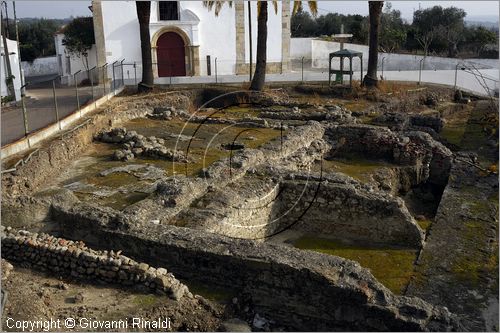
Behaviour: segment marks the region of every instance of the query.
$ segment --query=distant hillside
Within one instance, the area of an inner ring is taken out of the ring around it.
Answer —
[[[48,18],[18,18],[18,21],[23,23],[27,23],[28,24],[37,22],[41,20],[49,20],[55,23],[56,25],[61,26],[62,26],[70,22],[73,18],[58,19]]]
[[[499,29],[499,16],[497,15],[472,15],[470,16],[466,16],[465,19],[465,23],[469,26],[481,26],[492,29],[497,30]]]

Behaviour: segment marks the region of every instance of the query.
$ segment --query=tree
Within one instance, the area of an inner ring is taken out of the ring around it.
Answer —
[[[401,16],[401,12],[398,10],[392,10],[392,6],[390,2],[387,2],[384,10],[381,16],[381,21],[380,42],[380,49],[385,52],[393,52],[399,50],[405,41],[406,39],[406,27]]]
[[[265,80],[267,57],[267,30],[268,8],[268,1],[257,1],[258,10],[258,14],[257,18],[258,22],[256,64],[255,72],[250,87],[251,90],[261,91],[264,88]],[[217,17],[223,5],[226,1],[204,1],[204,5],[210,10],[214,9],[215,14]],[[317,5],[316,1],[308,1],[309,9],[313,15],[317,15]],[[297,13],[302,7],[302,1],[294,1],[292,14]],[[272,1],[275,12],[277,13],[277,1]],[[229,5],[231,5],[232,1],[229,1]]]
[[[136,1],[136,8],[140,31],[141,46],[142,68],[142,79],[138,86],[138,91],[141,92],[151,91],[153,89],[154,81],[152,66],[151,47],[151,43],[149,27],[151,7],[150,1]]]
[[[494,44],[498,44],[498,37],[496,33],[484,27],[480,26],[468,28],[465,31],[464,43],[463,47],[469,49],[477,55],[480,56],[484,52],[487,45]]]
[[[465,10],[454,7],[450,7],[443,10],[443,20],[441,26],[444,31],[444,35],[447,42],[448,57],[455,57],[458,52],[458,46],[459,42],[463,39],[464,35],[464,19],[466,15]]]
[[[291,33],[292,37],[307,37],[314,36],[318,29],[317,25],[317,21],[313,19],[309,13],[301,9],[297,13],[292,16],[291,21]]]
[[[31,62],[40,57],[55,55],[54,33],[66,22],[62,20],[46,19],[19,19],[19,46],[21,58],[22,61],[27,61]],[[15,33],[13,20],[10,25],[11,32],[12,36]]]
[[[63,31],[64,35],[62,42],[69,54],[82,59],[82,62],[88,74],[89,70],[88,55],[89,51],[95,43],[93,24],[93,17],[79,17],[72,20],[69,24],[65,26]]]
[[[420,10],[414,13],[413,25],[414,25],[417,33],[416,38],[423,49],[426,56],[430,50],[437,51],[442,51],[446,50],[450,57],[456,56],[458,43],[462,40],[464,33],[464,18],[466,14],[462,9],[451,7],[443,9],[441,6],[436,6]]]
[[[369,42],[369,54],[367,74],[364,76],[363,84],[368,87],[372,87],[377,86],[378,82],[377,75],[378,53],[378,47],[379,31],[380,19],[383,5],[383,1],[369,1],[369,19],[370,23]]]

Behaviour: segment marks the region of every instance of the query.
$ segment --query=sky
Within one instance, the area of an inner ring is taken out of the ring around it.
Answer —
[[[498,21],[499,11],[499,1],[391,1],[392,8],[401,11],[403,18],[411,21],[413,15],[413,11],[419,9],[419,4],[422,9],[436,5],[440,5],[444,7],[455,6],[465,10],[469,19],[475,19],[479,16],[486,20],[493,21]],[[17,17],[24,17],[66,18],[72,16],[87,16],[91,14],[88,8],[90,1],[20,1],[16,1]],[[354,1],[318,1],[319,14],[326,14],[329,12],[337,12],[343,14],[357,14],[368,15],[368,9],[367,1]],[[10,6],[9,12],[13,11],[11,1],[8,1]]]

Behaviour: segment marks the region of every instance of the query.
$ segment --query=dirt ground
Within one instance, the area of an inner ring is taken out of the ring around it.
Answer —
[[[223,306],[204,300],[199,301],[197,306],[193,306],[192,302],[182,301],[175,301],[167,297],[143,293],[139,291],[125,290],[115,286],[90,285],[68,279],[52,277],[42,273],[16,266],[2,283],[2,288],[7,295],[2,322],[2,331],[20,331],[12,326],[13,321],[7,319],[22,320],[55,320],[60,319],[61,323],[68,318],[72,318],[83,325],[87,324],[91,320],[107,321],[118,320],[128,321],[128,329],[106,329],[106,331],[151,331],[147,329],[132,328],[133,318],[143,318],[151,321],[170,319],[170,331],[214,331],[219,328],[224,310]],[[75,327],[74,331],[104,331],[98,327],[92,329],[79,327]],[[63,331],[67,329],[62,325],[60,329],[53,328],[49,331]]]

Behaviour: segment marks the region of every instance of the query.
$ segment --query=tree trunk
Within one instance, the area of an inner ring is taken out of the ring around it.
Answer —
[[[251,83],[250,90],[260,91],[264,88],[265,80],[266,69],[267,49],[267,30],[268,10],[268,6],[267,1],[260,1],[260,10],[258,16],[257,48],[256,59],[256,67],[254,75]]]
[[[149,28],[151,5],[151,1],[136,1],[136,5],[137,15],[139,23],[141,44],[142,68],[142,81],[138,85],[138,91],[143,92],[152,90],[154,82],[152,66],[151,45],[150,33]]]
[[[363,84],[369,87],[377,86],[378,81],[377,76],[378,54],[378,48],[379,28],[382,9],[383,5],[383,1],[369,1],[369,20],[370,24],[369,37],[369,52],[368,67],[366,76],[364,77]]]

